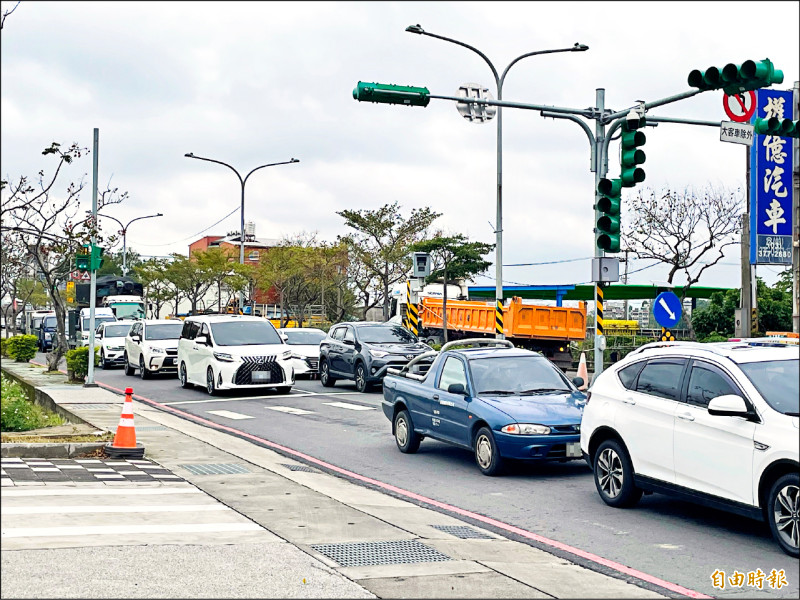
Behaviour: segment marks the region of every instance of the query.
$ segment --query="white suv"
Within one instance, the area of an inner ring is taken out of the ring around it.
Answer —
[[[218,390],[257,387],[274,387],[281,393],[288,393],[294,383],[294,371],[292,367],[292,352],[271,323],[265,318],[241,315],[206,315],[185,318],[178,346],[178,375],[182,387],[187,388],[194,384],[204,386],[211,396]]]
[[[97,334],[95,337],[95,343],[100,347],[99,362],[101,368],[106,369],[113,365],[119,365],[123,364],[124,343],[129,331],[134,323],[133,321],[111,321],[109,322],[102,322],[97,328]]]
[[[177,373],[177,360],[178,342],[183,326],[183,322],[179,320],[138,320],[131,328],[125,340],[125,355],[123,361],[126,376],[133,376],[138,367],[141,379],[147,379],[152,375],[158,373]]]
[[[761,344],[749,342],[706,344],[687,342],[658,342],[642,346],[599,375],[590,389],[581,424],[581,448],[594,473],[596,488],[603,501],[612,507],[634,506],[643,493],[660,492],[768,522],[775,540],[786,553],[798,557],[798,512],[800,508],[799,403],[800,347],[775,347],[766,341]]]

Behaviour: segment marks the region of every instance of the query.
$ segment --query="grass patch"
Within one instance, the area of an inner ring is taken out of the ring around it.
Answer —
[[[48,411],[30,401],[26,392],[18,382],[0,375],[0,428],[5,432],[15,432],[26,431],[65,424],[67,422],[61,417]]]
[[[110,432],[106,432],[101,435],[72,435],[52,436],[30,435],[16,435],[9,433],[3,433],[0,437],[0,442],[5,443],[76,443],[111,442],[114,438],[114,434]]]

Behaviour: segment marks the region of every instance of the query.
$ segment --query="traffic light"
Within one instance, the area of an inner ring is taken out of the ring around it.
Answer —
[[[357,86],[353,91],[353,98],[359,101],[368,101],[377,103],[400,104],[412,106],[427,106],[430,101],[430,93],[428,89],[424,87],[416,87],[374,83],[358,82]]]
[[[775,69],[769,58],[761,61],[748,60],[739,65],[731,63],[724,66],[721,71],[716,67],[709,67],[705,72],[696,69],[691,71],[688,77],[688,84],[703,91],[721,89],[728,95],[732,95],[746,91],[750,91],[769,86],[775,83],[782,83],[784,78],[782,71]]]
[[[644,119],[629,119],[624,122],[622,126],[621,143],[621,185],[624,187],[633,187],[638,183],[645,181],[645,173],[643,169],[636,166],[644,163],[646,159],[645,152],[638,148],[646,143],[646,135],[637,129],[644,125]]]
[[[785,137],[790,137],[794,138],[798,137],[798,121],[793,121],[790,119],[779,119],[775,117],[771,117],[767,119],[758,118],[753,122],[755,133],[765,135],[775,135]]]
[[[600,195],[597,205],[597,209],[601,214],[596,221],[596,228],[598,233],[597,246],[607,252],[620,252],[620,222],[621,200],[621,189],[623,185],[621,179],[605,179],[600,180],[597,189]]]
[[[91,250],[90,265],[90,270],[93,271],[100,269],[104,261],[102,257],[104,249],[98,246],[92,246]]]
[[[89,245],[83,245],[82,252],[76,252],[75,261],[76,265],[76,269],[86,271],[90,269],[90,257],[91,259],[90,249]]]

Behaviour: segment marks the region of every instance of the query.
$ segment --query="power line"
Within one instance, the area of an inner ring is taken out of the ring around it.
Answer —
[[[220,219],[216,222],[202,230],[194,234],[173,242],[160,244],[145,244],[137,243],[137,246],[160,247],[172,245],[195,237],[207,231],[220,223],[236,212],[241,209],[238,207]]]

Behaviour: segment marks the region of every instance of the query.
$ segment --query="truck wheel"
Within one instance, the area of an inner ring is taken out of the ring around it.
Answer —
[[[363,393],[369,391],[370,386],[367,380],[367,375],[366,368],[364,364],[359,361],[356,365],[354,376],[356,388],[358,392]]]
[[[798,544],[800,533],[798,518],[798,511],[800,507],[800,478],[797,473],[789,473],[779,478],[771,487],[765,512],[773,537],[785,553],[796,558],[800,555],[800,548]]]
[[[135,368],[130,365],[127,353],[124,353],[123,360],[124,358],[124,365],[125,375],[128,376],[133,376],[135,371]]]
[[[151,373],[145,366],[144,359],[140,356],[139,364],[140,374],[141,379],[148,379],[151,377]]]
[[[332,387],[335,385],[336,379],[330,375],[329,366],[327,360],[322,359],[319,367],[320,371],[320,381],[323,387]]]
[[[499,475],[503,469],[503,462],[490,429],[486,427],[482,427],[478,432],[475,439],[474,450],[477,465],[483,474],[489,476]]]
[[[407,453],[411,454],[416,453],[420,445],[421,437],[415,431],[409,414],[407,410],[402,410],[397,413],[394,422],[394,433],[397,446],[402,453]]]

